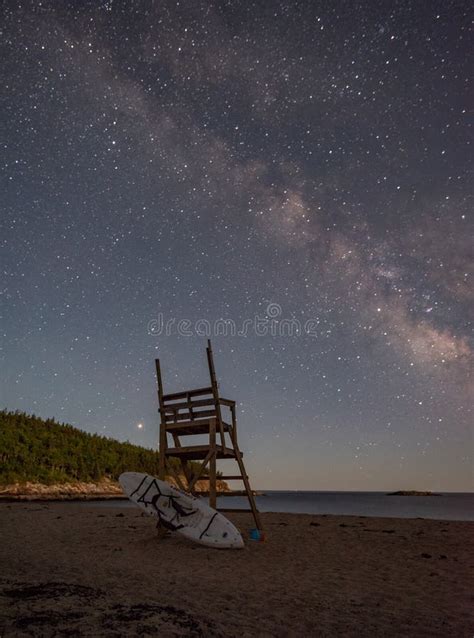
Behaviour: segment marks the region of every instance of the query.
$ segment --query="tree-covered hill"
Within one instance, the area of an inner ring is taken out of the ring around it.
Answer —
[[[158,472],[158,453],[149,449],[84,432],[70,425],[59,423],[52,419],[44,420],[35,416],[19,412],[0,411],[0,485],[29,482],[35,482],[47,484],[77,481],[86,482],[97,482],[106,477],[116,480],[123,471],[145,472],[156,476]]]

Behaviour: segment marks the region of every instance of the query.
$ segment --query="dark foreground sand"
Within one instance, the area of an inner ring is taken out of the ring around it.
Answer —
[[[0,637],[19,636],[249,636],[417,636],[474,636],[474,523],[419,520],[275,514],[263,514],[268,537],[266,544],[249,541],[242,551],[214,550],[194,545],[175,535],[158,541],[153,520],[136,509],[57,503],[0,503]],[[243,532],[252,527],[249,514],[231,515],[232,519]]]

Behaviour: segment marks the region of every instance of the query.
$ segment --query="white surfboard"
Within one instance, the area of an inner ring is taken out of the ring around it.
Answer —
[[[124,472],[119,478],[120,485],[131,501],[151,515],[156,516],[165,528],[175,531],[189,539],[207,546],[219,548],[243,548],[244,544],[241,534],[233,524],[220,513],[207,505],[203,500],[194,497],[179,490],[173,486],[150,475],[134,472]]]

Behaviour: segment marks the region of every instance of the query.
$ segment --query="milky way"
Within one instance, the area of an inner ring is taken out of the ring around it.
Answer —
[[[472,307],[472,226],[470,220],[470,168],[468,2],[116,2],[101,2],[7,2],[3,4],[0,66],[2,81],[2,210],[3,406],[64,420],[84,429],[149,446],[156,445],[158,424],[153,358],[161,357],[166,391],[206,384],[205,338],[211,335],[222,394],[238,401],[241,446],[257,488],[472,490],[472,346],[469,318]]]

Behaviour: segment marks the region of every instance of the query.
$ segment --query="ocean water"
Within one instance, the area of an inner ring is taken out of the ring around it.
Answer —
[[[345,515],[404,518],[423,518],[447,520],[474,521],[474,493],[445,493],[438,496],[389,496],[384,492],[328,492],[306,491],[265,491],[263,495],[256,496],[257,506],[261,512],[269,512]],[[248,501],[243,497],[227,497],[218,499],[218,507],[248,508]],[[86,503],[90,506],[107,507],[135,506],[129,501],[99,501]]]
[[[430,496],[390,496],[385,492],[327,492],[305,491],[267,491],[263,495],[256,498],[259,510],[263,512],[276,512],[343,515],[404,518],[426,518],[444,520],[453,520],[474,521],[474,493],[448,493]],[[218,499],[218,506],[246,507],[246,499],[239,497]]]

